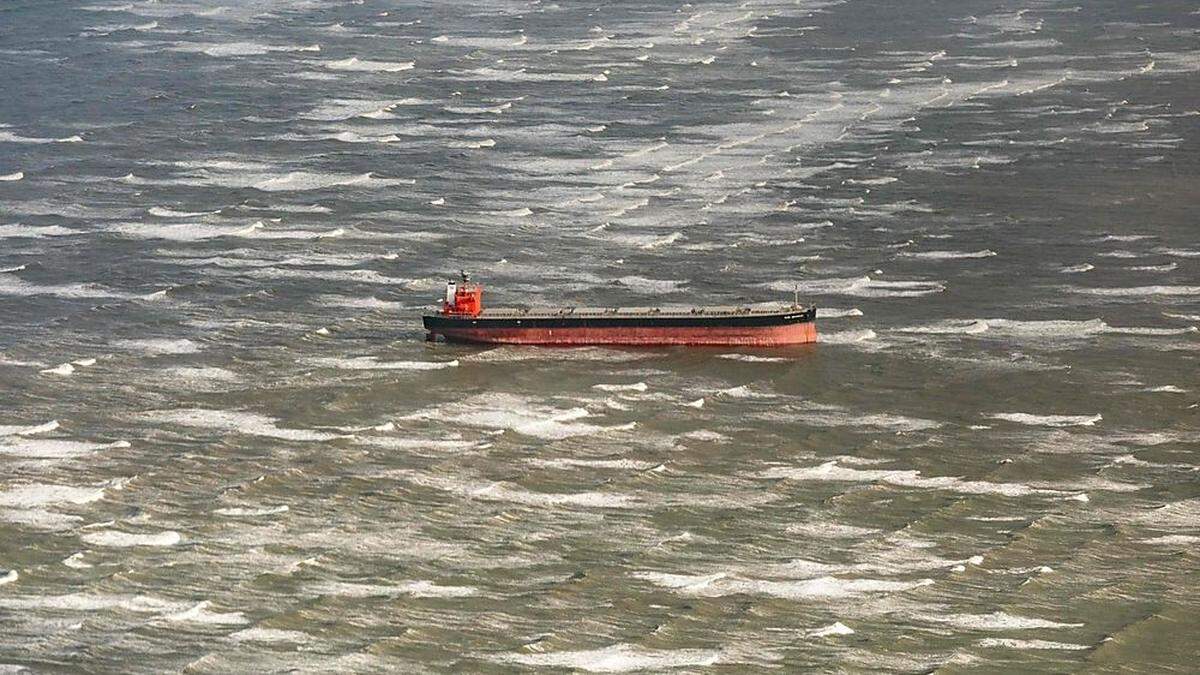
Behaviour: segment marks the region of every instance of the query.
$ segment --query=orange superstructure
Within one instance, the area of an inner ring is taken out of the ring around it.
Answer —
[[[452,281],[447,284],[446,296],[443,302],[442,313],[447,315],[470,316],[478,316],[482,311],[482,286],[471,282],[469,275],[465,272],[461,272],[461,281],[457,283]]]

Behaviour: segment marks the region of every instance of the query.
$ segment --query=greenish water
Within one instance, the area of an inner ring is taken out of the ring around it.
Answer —
[[[769,1],[726,4],[164,2],[7,3],[0,14],[0,370],[0,672],[999,672],[1191,671],[1200,621],[1197,355],[1200,296],[1196,211],[1199,16],[1191,3]],[[794,288],[820,307],[821,344],[788,349],[491,349],[424,342],[419,317],[460,267],[487,285],[487,304],[636,305],[790,300]]]

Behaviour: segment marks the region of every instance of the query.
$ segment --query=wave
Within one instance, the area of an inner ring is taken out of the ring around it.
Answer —
[[[1092,426],[1103,420],[1102,414],[1088,415],[1041,415],[1026,413],[998,413],[984,415],[987,417],[1026,425],[1059,427],[1078,426]]]
[[[943,490],[955,493],[976,495],[991,494],[1012,497],[1021,497],[1035,495],[1059,496],[1066,493],[1062,491],[1037,488],[1021,483],[1004,483],[963,479],[956,477],[925,477],[917,470],[885,469],[861,469],[839,465],[837,459],[816,466],[804,467],[777,467],[759,472],[757,476],[763,478],[815,482],[860,482],[881,483],[910,488]]]
[[[271,515],[288,512],[290,507],[282,504],[282,506],[257,508],[232,507],[216,509],[214,513],[225,516],[244,517]]]
[[[879,177],[881,178],[865,179],[847,179],[844,183],[855,185],[877,186],[890,184],[898,181],[900,179],[893,177]]]
[[[1062,273],[1084,273],[1095,269],[1093,265],[1088,263],[1083,263],[1081,264],[1064,267],[1059,270]]]
[[[820,334],[818,341],[827,344],[854,344],[877,339],[877,335],[873,330],[865,329],[866,330],[846,331]]]
[[[326,441],[341,437],[337,434],[302,429],[282,428],[277,425],[277,420],[266,416],[249,412],[192,408],[179,408],[181,409],[149,411],[140,415],[144,420],[174,424],[186,427],[209,429],[216,431],[231,432],[296,441]]]
[[[1067,623],[1009,614],[1002,611],[998,611],[987,614],[955,614],[947,613],[932,615],[922,615],[917,618],[940,623],[946,623],[962,629],[999,631],[1004,630],[1019,630],[1082,627],[1084,623]]]
[[[179,211],[164,207],[155,206],[148,209],[148,214],[160,217],[173,218],[190,218],[201,217],[218,213],[220,211],[193,212]]]
[[[601,384],[593,385],[593,388],[601,391],[610,392],[631,391],[644,392],[649,388],[644,381],[631,384]]]
[[[301,631],[256,627],[237,631],[229,635],[228,639],[235,642],[285,642],[300,643],[307,642],[311,636]]]
[[[9,174],[0,175],[0,181],[8,182],[21,181],[24,177],[24,173],[20,171]]]
[[[53,460],[62,460],[74,458],[86,455],[102,449],[127,448],[131,445],[126,441],[120,441],[112,443],[100,443],[59,439],[31,439],[19,437],[0,442],[0,455],[13,456],[28,459]]]
[[[66,236],[81,234],[79,231],[55,225],[43,226],[35,226],[19,224],[0,225],[0,239],[9,238],[36,238]]]
[[[808,631],[805,637],[822,637],[848,635],[855,634],[854,630],[845,625],[840,622],[835,623],[825,627]]]
[[[609,647],[587,650],[534,653],[518,653],[489,656],[492,661],[535,668],[606,673],[619,673],[641,671],[663,671],[667,669],[711,666],[720,662],[721,652],[699,649],[649,649],[627,644],[617,644]]]
[[[850,598],[867,595],[901,592],[934,584],[931,579],[921,579],[910,581],[899,581],[862,578],[848,579],[829,576],[797,580],[764,580],[739,577],[723,573],[704,576],[675,575],[649,572],[634,573],[634,577],[651,582],[684,595],[704,597],[720,597],[739,594],[762,595],[784,599],[803,600],[818,598]]]
[[[104,497],[104,488],[90,487],[79,487],[50,484],[24,484],[10,487],[0,492],[0,506],[23,508],[30,508],[58,504],[83,504],[96,501]]]
[[[978,251],[971,252],[957,251],[937,251],[915,252],[902,252],[897,255],[904,257],[933,260],[971,259],[976,258],[996,257],[997,253],[989,249],[985,249]]]
[[[70,363],[64,363],[53,367],[40,370],[39,373],[48,375],[69,376],[75,372],[75,367]]]
[[[406,596],[424,598],[452,598],[478,595],[478,589],[471,586],[445,586],[422,580],[395,584],[366,584],[346,582],[321,582],[307,587],[308,591],[321,595],[328,595],[357,598]]]
[[[907,280],[903,281],[877,280],[869,276],[860,277],[815,279],[791,282],[783,281],[767,283],[764,287],[781,292],[791,292],[795,289],[805,293],[820,295],[842,295],[877,298],[904,298],[919,297],[943,292],[947,289],[943,282]]]
[[[562,409],[536,402],[528,398],[510,394],[482,394],[426,412],[418,413],[417,418],[431,418],[485,428],[511,431],[521,435],[550,440],[558,440],[579,436],[586,436],[610,432],[619,429],[579,421],[593,416],[583,408]]]
[[[56,419],[49,422],[37,425],[21,426],[10,426],[0,425],[0,437],[9,436],[24,436],[44,433],[58,429],[60,425]]]
[[[1163,247],[1155,249],[1155,253],[1157,253],[1174,257],[1193,258],[1200,258],[1200,250],[1172,248],[1166,247]]]
[[[211,601],[204,600],[184,611],[164,616],[167,621],[178,622],[189,622],[218,625],[232,625],[250,623],[243,613],[238,611],[221,613],[208,610],[212,605]]]
[[[462,149],[477,149],[490,148],[496,146],[496,141],[489,138],[488,139],[476,141],[455,141],[450,143],[448,147]]]
[[[88,533],[81,536],[81,540],[92,545],[110,547],[159,547],[174,546],[182,541],[181,535],[174,531],[167,531],[151,534],[139,534],[110,530]]]
[[[281,176],[270,178],[251,186],[262,191],[294,191],[320,189],[341,186],[359,186],[384,187],[413,184],[413,181],[406,179],[385,179],[379,178],[370,173],[354,175],[322,174],[297,171]]]
[[[1174,271],[1178,267],[1178,263],[1173,262],[1168,264],[1159,265],[1128,266],[1126,269],[1133,271],[1166,272]]]
[[[747,362],[786,362],[790,360],[782,357],[767,357],[735,353],[721,354],[717,358]]]
[[[847,309],[821,307],[816,310],[818,318],[832,319],[833,318],[854,317],[863,316],[863,312],[859,309],[855,308]]]
[[[464,114],[468,115],[479,114],[493,114],[498,115],[511,108],[513,104],[512,102],[507,102],[494,106],[475,107],[471,106],[449,106],[443,107],[443,110],[454,114]]]
[[[333,70],[355,72],[399,72],[409,70],[415,67],[415,62],[393,62],[361,60],[356,57],[350,57],[346,59],[334,61],[326,61],[322,63],[323,67]]]
[[[19,573],[15,570],[9,570],[0,572],[0,586],[6,585],[14,582],[19,579]]]
[[[376,357],[365,356],[348,358],[323,357],[304,359],[303,363],[318,366],[349,370],[412,370],[416,371],[433,370],[459,366],[459,360],[454,360],[438,362],[420,361],[379,361]]]
[[[190,223],[163,225],[140,223],[123,223],[111,227],[110,232],[138,239],[160,239],[172,241],[188,242],[227,237],[239,237],[271,239],[316,239],[331,234],[297,230],[269,230],[261,220],[249,225],[235,225],[227,226]]]
[[[978,642],[979,646],[985,648],[994,648],[1040,650],[1088,650],[1093,646],[1035,639],[993,638],[987,638]]]
[[[677,280],[665,280],[653,279],[636,276],[628,276],[617,279],[617,283],[637,293],[650,294],[663,294],[676,292],[686,285],[687,281]]]
[[[1127,327],[1111,326],[1099,318],[1088,320],[1060,320],[1030,321],[1003,319],[978,319],[948,320],[921,326],[898,328],[896,332],[937,335],[983,335],[1024,339],[1049,339],[1068,340],[1089,338],[1104,334],[1146,336],[1161,336],[1178,335],[1196,332],[1196,327],[1177,328]]]
[[[143,338],[141,339],[128,339],[116,340],[110,343],[117,347],[144,352],[153,355],[184,354],[191,354],[200,353],[201,345],[188,339]]]
[[[721,396],[726,397],[740,399],[759,399],[774,398],[775,394],[753,390],[748,385],[743,385],[717,391]]]
[[[13,132],[0,130],[0,142],[4,142],[28,144],[78,143],[83,142],[84,139],[78,135],[73,135],[68,137],[56,138],[27,137],[18,135]],[[20,171],[16,174],[10,174],[10,176],[20,176],[15,178],[6,178],[6,180],[19,180],[24,176]]]
[[[305,52],[321,52],[320,46],[315,44],[306,46],[282,45],[273,45],[251,42],[207,43],[198,42],[176,44],[169,47],[172,51],[188,53],[200,53],[216,58],[262,55],[270,53]]]

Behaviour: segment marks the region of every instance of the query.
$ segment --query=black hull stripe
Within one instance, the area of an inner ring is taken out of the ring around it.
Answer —
[[[581,328],[652,328],[761,327],[786,325],[811,322],[815,320],[815,312],[810,310],[792,313],[763,315],[759,314],[712,316],[681,316],[659,317],[654,316],[531,318],[520,319],[504,318],[456,317],[440,315],[423,315],[424,327],[429,330],[473,328],[529,328],[544,329]]]

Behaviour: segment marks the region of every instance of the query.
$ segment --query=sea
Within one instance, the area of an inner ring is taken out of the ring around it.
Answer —
[[[0,673],[388,673],[1195,672],[1200,621],[1200,13],[1194,0],[773,0],[668,2],[308,0],[5,0],[0,18]],[[818,306],[819,344],[779,348],[562,348],[465,346],[426,341],[420,320],[463,269],[485,286],[485,306],[741,305],[799,300]]]

